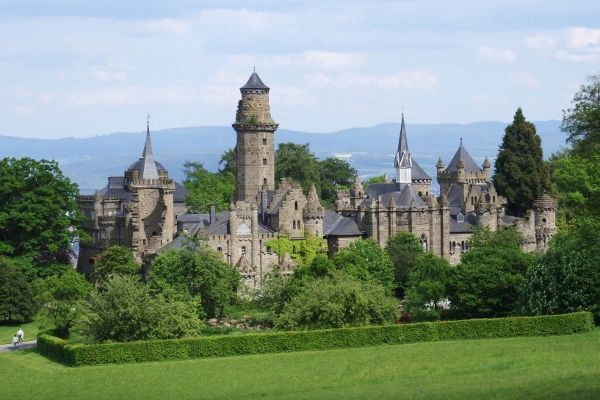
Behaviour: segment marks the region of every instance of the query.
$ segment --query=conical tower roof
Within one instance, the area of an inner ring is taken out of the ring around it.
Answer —
[[[149,118],[147,121],[147,132],[145,144],[142,157],[143,162],[140,175],[144,179],[158,179],[159,177],[158,171],[153,156],[150,130],[149,129]]]
[[[404,114],[402,114],[399,142],[397,152],[395,156],[394,165],[395,168],[404,167],[410,167],[412,180],[431,180],[431,178],[420,166],[412,156],[408,147],[407,134],[404,117]]]
[[[264,84],[256,72],[254,71],[244,86],[241,87],[240,90],[250,90],[254,89],[263,90],[269,90],[270,88]]]
[[[480,168],[470,155],[464,146],[461,138],[460,145],[448,166],[446,170],[449,171],[457,171],[459,164],[459,160],[463,162],[465,172],[475,172],[480,171]]]

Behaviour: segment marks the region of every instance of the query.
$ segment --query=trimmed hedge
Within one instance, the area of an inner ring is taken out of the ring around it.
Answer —
[[[388,344],[397,344],[446,340],[477,339],[528,336],[561,335],[589,331],[593,326],[593,315],[588,312],[579,312],[570,314],[532,317],[520,317],[420,323],[402,325],[372,326],[310,331],[298,331],[230,336],[202,337],[198,338],[94,344],[90,345],[70,344],[45,332],[38,335],[38,348],[40,353],[54,360],[74,366],[166,360],[218,357],[253,354],[360,347]]]

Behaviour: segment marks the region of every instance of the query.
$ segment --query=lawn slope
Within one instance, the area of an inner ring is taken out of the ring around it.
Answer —
[[[565,336],[517,338],[425,343],[325,351],[245,356],[227,358],[70,368],[52,362],[34,352],[13,352],[0,354],[0,398],[35,399],[74,399],[83,398],[106,399],[256,399],[399,399],[403,398],[418,399],[438,398],[447,399],[600,399],[600,328],[591,332]]]

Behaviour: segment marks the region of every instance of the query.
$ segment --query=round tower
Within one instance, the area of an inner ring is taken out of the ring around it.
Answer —
[[[313,183],[308,194],[306,206],[304,207],[303,212],[304,227],[307,232],[318,237],[323,237],[323,228],[324,210],[320,203],[316,189]]]
[[[253,72],[246,84],[240,88],[241,98],[238,103],[235,123],[232,125],[237,134],[235,153],[236,177],[236,200],[250,203],[256,200],[260,190],[274,190],[275,180],[274,134],[278,126],[273,120],[270,113],[269,96],[269,87],[263,83],[257,73]]]
[[[538,249],[545,249],[549,239],[556,233],[556,221],[555,216],[556,208],[554,200],[546,194],[544,194],[534,201],[533,207],[535,215],[535,221],[536,241]]]

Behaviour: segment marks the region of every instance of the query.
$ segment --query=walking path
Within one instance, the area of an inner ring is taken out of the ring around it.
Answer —
[[[33,341],[26,341],[20,344],[19,344],[16,349],[13,344],[10,344],[0,345],[0,352],[19,350],[24,349],[29,349],[34,348],[38,345],[36,340]]]

